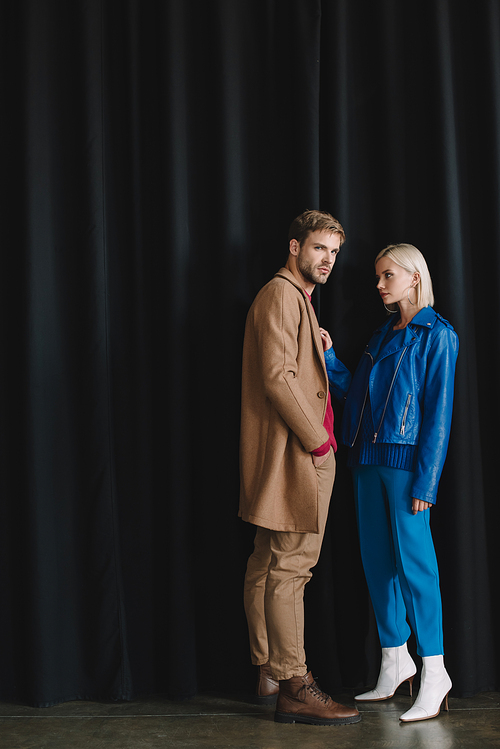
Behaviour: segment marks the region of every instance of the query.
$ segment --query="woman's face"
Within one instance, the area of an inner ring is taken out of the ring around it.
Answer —
[[[419,274],[412,274],[401,267],[388,257],[382,257],[376,264],[375,268],[376,272],[377,288],[385,305],[394,304],[408,299],[407,293],[409,288],[415,286],[415,277]]]

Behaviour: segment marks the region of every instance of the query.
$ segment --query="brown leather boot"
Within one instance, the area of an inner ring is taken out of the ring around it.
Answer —
[[[285,723],[293,723],[297,722],[318,725],[340,725],[360,722],[361,717],[357,709],[347,707],[333,701],[330,696],[320,690],[309,671],[305,676],[292,678],[287,680],[279,681],[279,694],[274,718],[276,722]]]
[[[279,691],[279,682],[273,678],[270,668],[269,662],[259,667],[259,674],[257,682],[256,695],[255,699],[257,704],[274,704],[277,699]]]

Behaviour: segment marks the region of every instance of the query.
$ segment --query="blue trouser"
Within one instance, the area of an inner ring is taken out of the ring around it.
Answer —
[[[443,655],[442,612],[438,567],[430,527],[430,508],[413,515],[411,490],[413,473],[395,468],[371,465],[354,467],[353,474],[358,526],[363,566],[375,614],[382,648],[397,647],[405,643],[410,634],[406,616],[417,639],[417,651],[420,656]]]

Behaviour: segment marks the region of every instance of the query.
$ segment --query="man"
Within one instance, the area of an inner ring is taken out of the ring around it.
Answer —
[[[249,560],[245,580],[244,600],[249,630],[252,662],[259,667],[258,701],[270,703],[277,699],[275,721],[288,723],[299,722],[327,725],[359,722],[359,711],[335,703],[317,687],[306,665],[304,646],[303,596],[304,588],[319,557],[335,474],[333,415],[324,360],[322,336],[327,349],[331,344],[328,334],[320,328],[310,298],[316,284],[326,284],[345,236],[340,223],[329,214],[319,211],[306,211],[293,221],[289,233],[289,255],[286,264],[258,294],[248,314],[245,333],[242,375],[241,466],[240,517],[257,526],[254,551]],[[350,377],[346,369],[339,363],[340,376]]]

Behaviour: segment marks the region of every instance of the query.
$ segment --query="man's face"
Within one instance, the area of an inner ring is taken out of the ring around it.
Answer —
[[[300,274],[308,284],[325,284],[328,279],[340,248],[341,236],[337,233],[331,233],[319,230],[309,234],[301,247],[296,241],[292,239],[290,251],[297,255],[297,268]],[[293,241],[296,244],[292,247]]]

